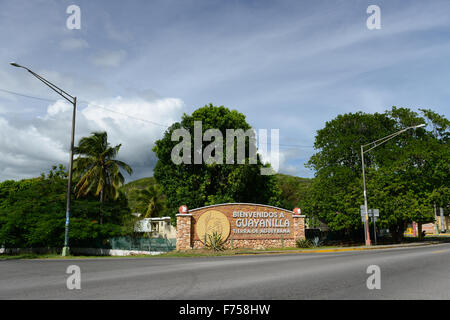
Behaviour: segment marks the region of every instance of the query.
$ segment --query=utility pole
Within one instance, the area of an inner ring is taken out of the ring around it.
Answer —
[[[438,236],[439,234],[439,225],[437,215],[436,203],[434,203],[434,209],[435,225],[435,231]]]
[[[77,98],[75,96],[73,99],[73,112],[72,119],[71,142],[70,148],[69,169],[69,173],[67,189],[66,213],[65,231],[65,235],[64,246],[62,252],[62,256],[66,256],[70,254],[69,243],[69,230],[70,220],[71,198],[72,181],[73,165],[73,152],[74,148],[75,130],[76,108],[76,102]]]
[[[365,240],[366,246],[370,246],[371,244],[368,223],[368,218],[369,220],[368,214],[367,193],[366,189],[365,170],[364,158],[364,154],[385,143],[395,137],[408,130],[426,126],[424,123],[419,125],[413,126],[406,128],[387,136],[367,144],[361,146],[361,159],[362,163],[363,185],[364,203],[365,213],[365,217],[364,221],[365,225],[364,227],[365,235]],[[364,150],[364,147],[369,147],[369,150]],[[375,225],[375,220],[374,223]]]
[[[70,254],[69,245],[69,229],[70,221],[71,197],[72,181],[73,159],[74,142],[75,134],[76,105],[77,98],[69,94],[52,83],[41,76],[37,74],[28,68],[20,65],[14,62],[12,62],[9,64],[15,67],[22,68],[26,70],[45,84],[61,96],[66,100],[73,105],[72,125],[70,153],[67,191],[66,212],[65,231],[65,235],[64,246],[62,250],[62,256],[66,256]]]
[[[365,239],[365,243],[366,247],[371,245],[368,223],[369,216],[368,215],[368,209],[367,196],[366,187],[364,161],[364,153],[363,146],[361,146],[362,169],[363,178],[363,182],[364,206],[365,216],[364,221]]]
[[[375,209],[373,209],[372,212],[373,223],[374,237],[374,242],[376,246],[377,243],[377,239],[376,224]]]

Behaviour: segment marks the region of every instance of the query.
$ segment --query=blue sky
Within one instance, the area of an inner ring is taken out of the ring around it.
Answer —
[[[281,172],[311,178],[314,173],[303,166],[312,154],[315,132],[338,114],[357,111],[382,112],[394,105],[413,109],[430,108],[448,117],[450,66],[450,2],[446,1],[224,1],[205,0],[161,1],[42,1],[0,0],[0,22],[0,89],[18,92],[55,101],[36,100],[0,91],[0,180],[33,177],[47,170],[55,163],[67,164],[70,133],[70,107],[44,85],[24,71],[9,66],[9,61],[17,61],[52,81],[81,100],[77,116],[77,139],[95,130],[108,130],[112,144],[122,143],[121,157],[135,168],[133,179],[151,175],[156,159],[150,150],[154,141],[161,136],[165,127],[134,119],[140,118],[163,124],[169,124],[180,119],[181,115],[209,103],[243,111],[253,128],[280,129],[280,145],[299,145],[304,147],[280,147]],[[369,30],[366,26],[367,6],[377,4],[381,10],[381,30]],[[68,30],[66,7],[76,3],[81,9],[81,30]],[[102,106],[120,113],[112,113],[97,106]]]

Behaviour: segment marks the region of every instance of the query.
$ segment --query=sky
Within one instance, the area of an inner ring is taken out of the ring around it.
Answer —
[[[9,62],[14,61],[33,70],[77,98],[76,141],[94,131],[107,130],[111,145],[122,144],[118,157],[132,166],[135,172],[126,181],[151,176],[157,159],[151,149],[168,125],[180,120],[182,115],[210,103],[241,111],[254,129],[280,129],[279,172],[304,177],[312,177],[315,173],[304,165],[314,152],[314,139],[317,131],[339,114],[362,111],[368,113],[383,112],[391,107],[429,108],[448,117],[450,89],[450,4],[448,0],[418,1],[398,0],[382,1],[332,0],[324,1],[208,0],[114,1],[0,0],[0,171],[0,180],[30,178],[47,171],[56,163],[68,164],[72,107],[25,70],[12,67]],[[381,29],[368,29],[366,21],[372,15],[366,11],[369,5],[378,5],[380,9]],[[69,29],[67,8],[74,4],[80,8],[80,29]]]

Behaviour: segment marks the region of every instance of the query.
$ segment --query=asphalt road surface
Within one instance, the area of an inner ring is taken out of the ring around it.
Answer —
[[[313,253],[237,256],[205,258],[118,258],[59,260],[12,260],[0,261],[0,299],[188,299],[380,299],[450,299],[450,244],[442,244],[419,247],[333,253]],[[81,289],[68,290],[66,282],[69,276],[66,272],[69,265],[78,265],[81,271]],[[380,269],[381,288],[369,290],[367,286],[367,280],[372,274],[367,274],[367,268],[372,265],[377,265]]]

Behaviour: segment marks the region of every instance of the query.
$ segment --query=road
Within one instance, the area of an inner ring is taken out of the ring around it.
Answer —
[[[12,260],[0,261],[0,299],[184,299],[358,299],[450,299],[450,244],[441,244],[421,247],[332,253],[308,253],[197,258],[117,258],[58,260]],[[67,290],[66,281],[69,276],[66,272],[68,265],[78,265],[81,271],[81,290]],[[366,269],[371,265],[380,266],[381,276],[381,289],[368,290],[366,282],[369,276]]]

